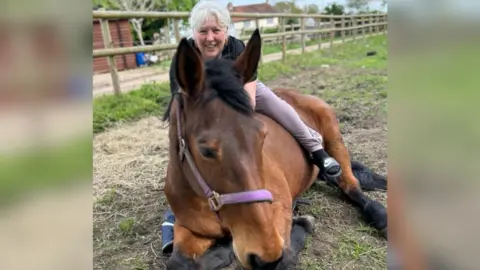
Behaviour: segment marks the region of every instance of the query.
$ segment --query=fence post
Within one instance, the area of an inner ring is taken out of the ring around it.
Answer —
[[[372,26],[373,22],[373,18],[374,18],[373,16],[369,16],[369,35],[372,36],[373,36],[373,24]]]
[[[368,25],[367,27],[366,25],[366,20],[367,20],[365,16],[362,15],[361,17],[362,19],[362,36],[365,41],[366,37],[366,33]]]
[[[168,17],[165,21],[166,23],[164,27],[165,27],[165,35],[166,39],[165,40],[166,44],[170,44],[170,33],[171,19],[169,18]],[[173,59],[174,53],[173,51],[169,50],[168,53],[168,57],[171,59]]]
[[[370,36],[373,36],[375,29],[374,25],[373,25],[375,21],[375,17],[374,16],[370,16]]]
[[[176,43],[180,43],[179,42],[181,38],[180,32],[179,29],[178,20],[176,17],[174,20],[173,18],[174,26],[174,30],[176,41]]]
[[[302,54],[306,53],[305,52],[305,35],[303,32],[301,35],[301,42]],[[305,18],[300,18],[301,22],[301,31],[304,31],[305,29]]]
[[[282,62],[285,63],[286,61],[286,33],[285,26],[286,22],[285,17],[281,17],[282,34]]]
[[[335,34],[336,23],[335,25],[334,17],[330,17],[330,25],[331,29],[330,34],[330,49],[331,51],[333,47],[333,43]]]
[[[291,41],[290,44],[293,44],[295,41],[295,35],[293,20],[290,24],[290,30],[292,33],[291,37]]]
[[[384,29],[383,27],[384,31],[385,36],[386,34],[386,33],[388,29],[387,30],[388,26],[388,16],[386,13],[384,16]]]
[[[352,27],[354,28],[352,33],[352,37],[353,41],[356,41],[356,37],[358,33],[358,29],[356,28],[357,24],[356,21],[356,17],[352,17]]]
[[[346,24],[346,27],[350,29],[347,33],[348,33],[347,36],[351,38],[353,31],[353,29],[351,29],[352,25],[352,17],[350,17],[352,16],[348,17]]]
[[[120,95],[121,90],[120,89],[119,78],[115,60],[115,56],[109,56],[107,57],[113,86],[115,95]],[[104,19],[100,19],[100,23],[101,27],[103,40],[105,48],[113,48],[113,43],[111,38],[108,20]]]
[[[380,30],[379,31],[383,33],[384,31],[384,27],[383,23],[385,22],[383,14],[380,18],[380,22],[383,24],[380,26]]]
[[[345,38],[346,30],[344,29],[346,26],[346,21],[344,17],[342,15],[341,22],[341,31],[342,43],[345,43]]]
[[[322,41],[322,33],[318,33],[318,49],[321,49]],[[318,29],[319,30],[321,30],[322,26],[322,24],[321,19],[317,19]]]

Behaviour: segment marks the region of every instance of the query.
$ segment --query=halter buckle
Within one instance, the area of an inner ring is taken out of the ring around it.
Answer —
[[[181,140],[180,138],[179,154],[180,161],[183,161],[185,155],[186,145],[184,139],[182,138]]]
[[[216,212],[221,209],[221,207],[224,205],[219,202],[220,195],[217,192],[213,191],[213,195],[209,198],[208,199],[211,209]]]

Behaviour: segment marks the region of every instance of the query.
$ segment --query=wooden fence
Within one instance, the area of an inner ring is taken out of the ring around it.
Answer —
[[[259,24],[259,19],[277,17],[279,21],[280,28],[277,33],[262,34],[262,41],[274,39],[282,39],[282,62],[286,60],[287,37],[294,35],[301,35],[300,40],[302,52],[304,54],[306,45],[305,38],[308,35],[318,35],[318,45],[320,50],[323,40],[321,36],[329,35],[330,47],[332,47],[337,33],[339,33],[343,43],[347,35],[355,39],[360,32],[364,38],[367,33],[372,34],[379,31],[386,32],[387,28],[387,14],[333,15],[311,14],[258,13],[247,13],[231,12],[231,18],[239,17],[255,19],[256,27],[260,29]],[[176,50],[178,44],[168,44],[152,45],[131,47],[113,48],[111,36],[109,30],[108,23],[108,19],[137,18],[175,19],[186,18],[191,14],[188,12],[137,12],[115,11],[93,11],[93,19],[100,19],[105,49],[97,49],[93,50],[93,57],[107,57],[115,94],[120,94],[120,87],[117,69],[115,65],[114,56],[140,52],[171,51]],[[287,18],[300,18],[300,25],[297,31],[294,26],[290,25],[290,31],[286,31],[287,25],[284,23]],[[306,29],[304,20],[309,18],[313,19],[316,23],[318,29]],[[249,39],[249,35],[237,37],[245,41]]]

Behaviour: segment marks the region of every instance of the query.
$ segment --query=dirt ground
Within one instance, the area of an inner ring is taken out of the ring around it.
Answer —
[[[116,129],[97,135],[94,139],[94,261],[95,269],[164,269],[164,258],[160,252],[161,241],[160,228],[164,211],[167,206],[162,190],[167,162],[168,141],[166,128],[159,118],[151,117],[133,124],[120,126]],[[271,87],[280,86],[294,87],[302,91],[320,96],[335,107],[345,141],[353,159],[360,161],[379,173],[386,175],[387,143],[386,104],[386,71],[373,71],[369,69],[351,69],[331,67],[320,67],[302,71],[300,75],[282,77],[266,84]],[[301,256],[299,269],[385,269],[387,243],[361,221],[360,216],[356,210],[340,198],[337,191],[323,184],[316,184],[304,196],[312,201],[311,205],[301,206],[300,213],[313,215],[316,219],[316,233],[307,241],[307,245]],[[386,205],[386,193],[369,192],[368,196],[375,198]]]

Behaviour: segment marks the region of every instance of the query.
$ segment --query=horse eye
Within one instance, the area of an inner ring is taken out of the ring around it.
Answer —
[[[204,147],[200,148],[200,151],[202,155],[206,158],[212,159],[217,157],[217,154],[213,149],[209,148]]]

